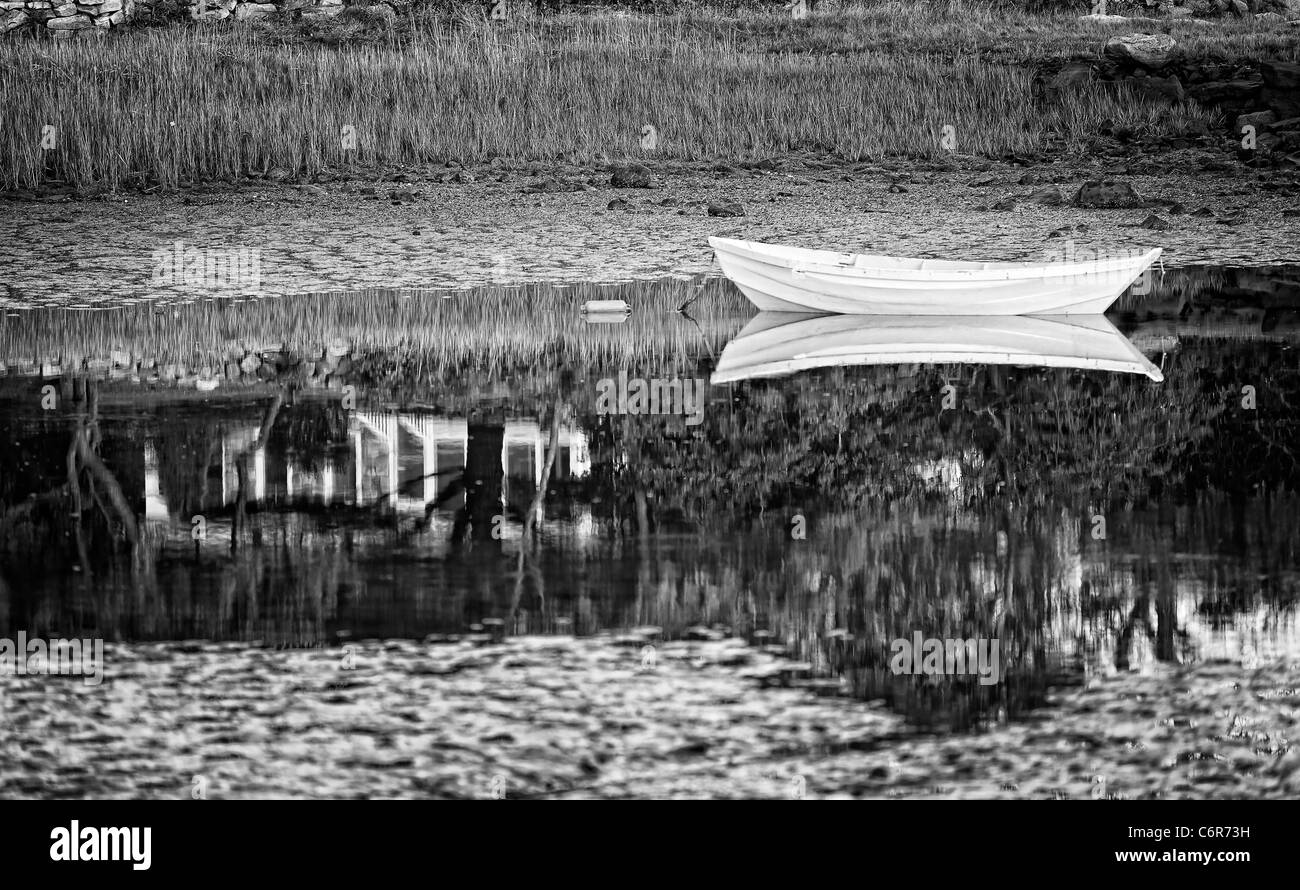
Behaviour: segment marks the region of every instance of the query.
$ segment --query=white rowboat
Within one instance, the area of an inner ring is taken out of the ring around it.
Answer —
[[[788,374],[814,368],[851,365],[972,363],[1074,368],[1142,374],[1161,382],[1164,374],[1103,316],[976,316],[956,317],[914,316],[812,315],[762,311],[724,347],[710,382],[716,384]]]
[[[771,311],[890,315],[1059,315],[1103,313],[1163,252],[1158,248],[1140,254],[1087,262],[1011,263],[949,261],[840,253],[715,237],[708,238],[723,272],[759,310]]]

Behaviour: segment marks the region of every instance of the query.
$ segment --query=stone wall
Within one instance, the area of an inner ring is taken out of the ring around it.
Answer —
[[[134,13],[135,0],[77,0],[73,3],[62,0],[0,0],[0,33],[15,33],[21,30],[43,28],[51,32],[54,37],[71,38],[82,32],[87,36],[101,36],[110,28],[129,20]]]
[[[244,20],[269,16],[278,12],[285,12],[298,17],[327,17],[339,14],[345,8],[345,0],[273,0],[269,2],[249,2],[245,0],[166,0],[87,0],[0,0],[0,35],[46,30],[55,38],[100,38],[108,29],[134,19],[138,13],[158,15],[165,6],[196,21]],[[373,10],[392,18],[392,7],[379,4]]]

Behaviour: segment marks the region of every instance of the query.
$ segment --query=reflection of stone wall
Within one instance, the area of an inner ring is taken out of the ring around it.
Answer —
[[[262,18],[281,12],[306,18],[335,16],[345,8],[345,0],[275,0],[271,2],[248,2],[241,0],[104,0],[0,0],[0,35],[41,29],[58,38],[82,37],[87,38],[99,37],[110,28],[135,18],[137,14],[160,13],[164,5],[188,11],[189,18],[197,21],[244,20]],[[394,7],[402,5],[403,0],[394,0],[391,4],[377,3],[370,7],[373,13],[390,20],[395,17]],[[356,5],[370,5],[368,1]]]

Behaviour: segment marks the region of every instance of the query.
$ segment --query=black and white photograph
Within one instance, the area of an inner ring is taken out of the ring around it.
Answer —
[[[74,801],[33,857],[149,868],[165,823],[202,807],[122,829],[90,800],[855,800],[880,821],[905,800],[1104,801],[1122,822],[1134,801],[1263,801],[1300,797],[1300,626],[1300,0],[0,0],[0,801]],[[1201,862],[1225,876],[1252,859],[1251,823],[1162,812],[1096,836],[1094,862]]]

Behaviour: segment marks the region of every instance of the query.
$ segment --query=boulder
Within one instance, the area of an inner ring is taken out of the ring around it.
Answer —
[[[1087,87],[1095,79],[1095,70],[1093,64],[1087,61],[1075,60],[1066,63],[1064,67],[1047,82],[1047,89],[1059,93],[1072,91]]]
[[[1230,8],[1233,14],[1240,18],[1245,18],[1249,13],[1249,6],[1242,0],[1230,0]]]
[[[1244,127],[1253,126],[1258,131],[1270,126],[1277,121],[1277,116],[1271,111],[1262,111],[1239,115],[1234,123],[1234,133],[1241,133]]]
[[[1127,79],[1123,82],[1136,89],[1144,97],[1155,100],[1164,100],[1174,103],[1182,103],[1186,97],[1185,91],[1177,76],[1163,77],[1149,76],[1147,77],[1135,77]]]
[[[1022,199],[1028,202],[1045,205],[1060,205],[1066,203],[1066,197],[1057,186],[1051,185],[1036,189]]]
[[[1117,209],[1122,208],[1137,208],[1149,206],[1149,202],[1136,192],[1131,183],[1111,180],[1092,180],[1084,182],[1074,199],[1076,205],[1083,207]]]
[[[1300,116],[1300,64],[1280,61],[1262,61],[1260,65],[1260,71],[1263,81],[1261,96],[1262,103],[1274,111],[1280,119]]]
[[[46,28],[57,31],[73,31],[95,27],[92,19],[88,16],[78,14],[50,19],[46,21]]]
[[[1111,38],[1105,45],[1104,54],[1118,61],[1141,66],[1149,70],[1159,70],[1177,57],[1177,42],[1169,35],[1131,34]]]
[[[27,12],[22,9],[12,9],[0,15],[0,33],[6,33],[18,29],[27,23],[30,18]]]
[[[267,3],[240,3],[235,7],[234,16],[236,20],[241,21],[252,19],[261,18],[272,15],[276,12],[276,8],[273,4]]]
[[[1224,106],[1245,111],[1258,104],[1258,100],[1262,86],[1262,80],[1234,80],[1232,81],[1213,81],[1195,84],[1186,88],[1187,96],[1204,105]]]
[[[624,166],[615,167],[611,179],[611,185],[616,188],[652,188],[654,184],[651,171],[643,165],[637,164],[632,164]]]
[[[745,210],[741,204],[733,202],[722,202],[720,203],[709,203],[707,212],[710,217],[738,217],[745,216]]]

